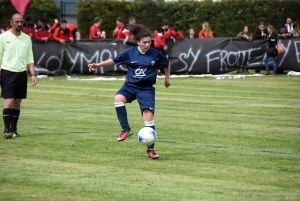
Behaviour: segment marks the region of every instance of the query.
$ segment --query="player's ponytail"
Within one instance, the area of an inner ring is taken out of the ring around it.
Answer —
[[[140,41],[142,38],[147,37],[151,37],[151,34],[148,28],[145,26],[141,24],[128,24],[128,28],[130,33],[134,35],[135,39],[135,40]]]

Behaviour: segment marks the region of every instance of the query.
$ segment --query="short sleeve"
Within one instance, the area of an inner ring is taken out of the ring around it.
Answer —
[[[159,66],[166,67],[170,66],[169,65],[169,61],[165,55],[163,55],[160,51],[156,51],[158,52],[158,59],[156,64]]]
[[[114,63],[118,66],[125,63],[128,59],[128,52],[133,48],[130,48],[126,50],[119,55],[113,59]]]
[[[34,63],[34,60],[32,48],[32,43],[30,39],[28,42],[28,48],[26,60],[26,64],[29,64]]]

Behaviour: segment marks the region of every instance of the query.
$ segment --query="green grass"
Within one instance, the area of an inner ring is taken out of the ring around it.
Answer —
[[[116,140],[121,130],[114,111],[113,96],[123,83],[122,81],[67,81],[62,75],[52,79],[40,79],[37,86],[28,88],[28,98],[23,100],[18,132],[25,137],[10,140],[0,139],[0,201],[36,200],[40,201],[56,200],[85,201],[89,200],[110,201],[144,201],[233,200],[263,200],[300,200],[300,77],[290,77],[283,75],[274,77],[249,77],[233,80],[217,80],[213,78],[180,78],[171,80],[172,86],[167,89],[163,86],[163,80],[159,79],[156,85],[156,108],[155,121],[158,138],[155,148],[161,158],[157,160],[151,160],[146,155],[146,148],[138,143],[136,136],[139,129],[143,127],[143,121],[137,101],[127,105],[128,116],[134,135],[121,143]]]

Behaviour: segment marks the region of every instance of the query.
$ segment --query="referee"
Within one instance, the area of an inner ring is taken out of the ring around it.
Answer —
[[[21,100],[26,98],[27,92],[27,69],[28,67],[31,75],[31,83],[34,87],[37,83],[37,79],[35,74],[34,63],[32,48],[32,43],[30,37],[22,32],[23,20],[23,16],[17,13],[13,15],[10,21],[11,29],[0,35],[0,56],[1,78],[1,95],[4,100],[3,118],[4,124],[4,138],[21,137],[21,135],[17,133],[17,124],[20,114],[20,110]]]

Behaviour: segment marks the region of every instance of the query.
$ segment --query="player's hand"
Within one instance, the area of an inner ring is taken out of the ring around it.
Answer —
[[[171,86],[171,84],[169,80],[165,80],[165,84],[164,82],[166,88],[169,88],[167,87]]]
[[[37,84],[37,80],[36,76],[31,76],[31,82],[32,86],[35,86]]]
[[[165,45],[163,49],[166,50],[167,50],[168,47],[166,46]]]
[[[89,70],[89,72],[94,71],[98,68],[98,65],[95,63],[91,63],[93,64],[88,64]]]
[[[63,44],[65,43],[65,40],[64,39],[60,39],[60,43]]]

